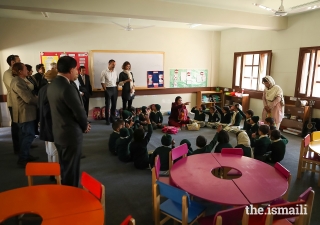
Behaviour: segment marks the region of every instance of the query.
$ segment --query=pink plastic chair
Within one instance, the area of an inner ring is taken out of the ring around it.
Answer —
[[[186,157],[188,152],[188,147],[186,143],[184,144],[179,146],[171,150],[169,154],[169,167],[170,171],[173,164],[174,160],[175,160],[181,157]]]
[[[219,212],[214,215],[209,216],[200,218],[198,219],[198,223],[201,225],[235,225],[242,224],[241,222],[243,217],[244,211],[246,206],[240,206],[242,207],[238,207],[225,210]]]
[[[126,217],[126,219],[119,225],[135,225],[135,219],[131,217],[133,216],[130,215]]]
[[[224,148],[222,149],[221,150],[221,154],[231,154],[243,156],[243,149],[241,148]],[[242,175],[240,171],[233,169],[231,169],[227,174],[225,178],[234,178],[238,177]]]
[[[291,178],[291,174],[289,170],[287,170],[284,166],[277,162],[274,166],[274,167],[277,171],[283,175],[288,182],[288,187],[289,187],[290,187]],[[282,199],[284,199],[286,201],[288,197],[288,192],[289,188],[288,188],[288,189],[284,194],[282,197]]]

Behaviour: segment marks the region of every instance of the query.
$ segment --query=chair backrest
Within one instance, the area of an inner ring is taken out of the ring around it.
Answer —
[[[241,207],[237,207],[221,211],[220,211],[217,213],[216,214],[213,221],[213,225],[230,225],[241,224],[241,223],[245,209],[246,206],[239,206]]]
[[[315,194],[311,187],[310,187],[299,196],[298,201],[305,201],[307,206],[307,214],[305,224],[309,225],[310,223],[311,215],[313,207],[314,195]]]
[[[182,204],[182,197],[185,196],[187,197],[187,202],[189,206],[190,202],[190,197],[188,193],[182,190],[169,185],[159,181],[156,181],[156,183],[158,186],[159,193],[160,195],[172,200],[173,201],[177,203]]]
[[[303,214],[304,212],[305,201],[296,201],[294,202],[289,202],[280,204],[272,205],[266,208],[265,213],[271,212],[272,213],[273,215],[273,220],[278,220],[290,218],[299,216],[298,222],[294,223],[298,225],[303,224],[304,221],[303,221],[306,215]],[[297,215],[292,215],[292,209],[295,209],[294,212]],[[302,208],[302,212],[298,211]],[[274,213],[274,215],[273,212],[277,212],[278,213]]]
[[[291,174],[289,170],[288,170],[282,165],[278,162],[274,165],[274,167],[279,173],[283,175],[288,182],[288,188],[284,195],[281,197],[285,200],[287,200],[288,196],[288,191],[290,186],[291,180]]]
[[[310,143],[310,134],[309,134],[305,136],[303,140],[304,140],[304,147],[307,147]]]
[[[87,173],[86,172],[82,172],[81,180],[81,184],[83,187],[83,189],[89,192],[98,199],[101,203],[103,207],[103,210],[105,210],[105,189],[104,185],[94,178]]]
[[[320,140],[320,131],[315,131],[311,133],[311,139],[312,141],[319,140]]]
[[[225,148],[221,149],[221,154],[230,154],[239,155],[243,156],[243,149],[241,148]]]
[[[60,172],[61,172],[59,163],[52,162],[40,163],[34,163],[28,162],[30,163],[27,163],[25,171],[26,175],[28,178],[28,185],[31,186],[33,185],[33,176],[55,176],[57,181],[57,184],[61,185],[61,179]]]
[[[126,219],[119,225],[135,225],[135,219],[131,217],[133,216],[129,215],[126,217]]]
[[[186,143],[183,144],[173,149],[169,152],[169,167],[170,171],[173,164],[174,160],[178,159],[180,157],[186,157],[188,153],[188,147]]]
[[[154,166],[155,164],[154,168],[155,166],[155,172],[156,178],[158,181],[159,177],[160,171],[161,166],[160,157],[158,156],[156,156]]]

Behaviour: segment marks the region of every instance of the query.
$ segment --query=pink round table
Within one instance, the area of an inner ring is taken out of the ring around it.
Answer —
[[[284,176],[277,171],[274,167],[262,162],[251,158],[229,154],[211,153],[188,156],[188,157],[181,159],[174,164],[170,172],[171,180],[180,188],[197,197],[216,203],[230,205],[242,205],[266,203],[282,196],[288,188],[288,183]],[[222,166],[230,167],[241,171],[242,175],[240,178],[229,180],[217,178],[210,172],[214,169]]]

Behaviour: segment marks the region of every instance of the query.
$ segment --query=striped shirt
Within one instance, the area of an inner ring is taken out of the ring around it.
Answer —
[[[116,70],[111,71],[108,69],[104,70],[103,70],[101,74],[101,83],[105,83],[106,87],[116,87],[117,85],[118,79],[118,75],[116,71]]]

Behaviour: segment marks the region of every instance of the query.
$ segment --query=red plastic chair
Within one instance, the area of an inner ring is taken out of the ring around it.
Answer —
[[[100,201],[102,205],[104,213],[105,211],[105,186],[97,180],[91,176],[87,173],[86,172],[82,172],[81,181],[81,185],[82,185],[84,190],[88,191],[90,193]]]
[[[277,171],[283,175],[288,182],[288,187],[291,187],[290,186],[291,178],[291,174],[289,170],[288,170],[282,165],[278,162],[274,165],[274,167]],[[282,199],[287,200],[289,191],[288,193],[289,188],[287,189],[287,190],[282,197]]]
[[[169,152],[169,167],[170,171],[174,162],[174,160],[175,160],[181,157],[187,157],[188,151],[188,147],[186,143],[184,144],[179,146],[173,149]]]
[[[235,225],[242,224],[241,222],[243,217],[244,211],[245,213],[245,207],[247,206],[242,206],[234,208],[233,208],[221,211],[220,211],[214,215],[209,216],[200,218],[198,219],[198,223],[201,225]]]
[[[243,154],[243,149],[241,148],[224,148],[222,149],[221,150],[221,154],[230,154],[243,156],[244,152]],[[235,178],[241,177],[240,176],[243,174],[239,171],[234,169],[230,169],[227,173],[224,178],[230,179]]]
[[[119,225],[135,225],[136,223],[135,224],[135,219],[131,217],[133,216],[130,215],[126,217],[126,219]]]
[[[52,162],[38,163],[33,163],[29,162],[26,166],[25,173],[28,178],[28,185],[31,186],[33,185],[33,176],[55,176],[56,178],[57,184],[61,185],[61,179],[60,172],[61,172],[59,163]]]

